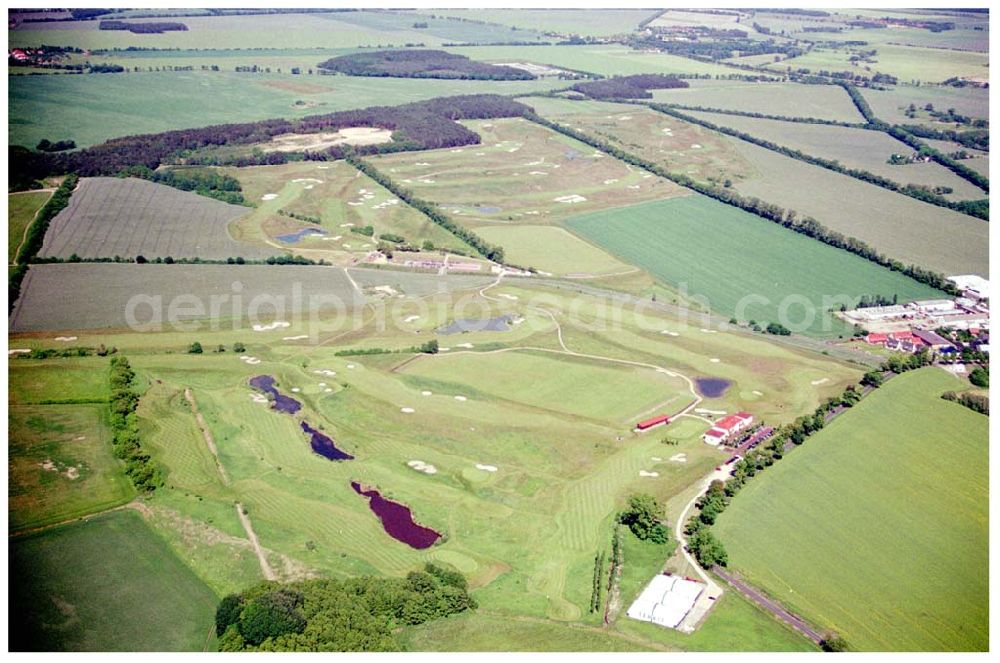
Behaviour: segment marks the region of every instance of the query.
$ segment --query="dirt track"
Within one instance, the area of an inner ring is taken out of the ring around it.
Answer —
[[[815,630],[801,618],[786,610],[775,601],[771,600],[758,590],[743,581],[737,576],[718,566],[713,566],[712,571],[735,589],[741,594],[764,610],[773,615],[818,645],[823,639],[822,635]]]

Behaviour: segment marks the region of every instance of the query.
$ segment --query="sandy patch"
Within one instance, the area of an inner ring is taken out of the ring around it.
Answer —
[[[472,343],[464,342],[466,343],[461,343],[456,345],[456,347],[464,348],[466,349],[470,349],[474,347]]]
[[[330,376],[335,376],[337,372],[327,369],[316,369],[312,372],[315,374]]]
[[[285,134],[274,136],[271,141],[261,146],[264,152],[295,152],[309,150],[319,150],[341,144],[356,145],[371,145],[392,142],[392,131],[387,129],[372,127],[348,127],[335,132],[328,132],[301,134]]]
[[[75,341],[79,337],[75,336],[59,336],[54,338],[55,341],[64,342]]]
[[[764,395],[763,392],[757,390],[753,390],[752,393],[755,395],[759,396],[763,396]]]
[[[16,349],[12,349],[8,350],[8,355],[25,354],[31,352],[31,349],[21,348]]]
[[[244,362],[250,365],[256,365],[261,363],[259,359],[255,357],[249,356],[244,355],[239,358]]]
[[[415,412],[414,408],[408,407],[401,407],[401,412],[409,414],[409,413],[413,413]]]
[[[433,465],[420,460],[411,460],[406,464],[410,467],[415,470],[429,474],[437,474],[437,468]]]
[[[404,318],[403,322],[406,323],[410,323],[420,319],[420,315],[411,315]]]
[[[515,301],[519,299],[518,296],[513,295],[504,293],[501,293],[496,296],[507,299]]]
[[[684,463],[687,462],[687,458],[686,453],[679,453],[670,457],[669,460],[672,462]]]
[[[347,367],[348,369],[352,369],[356,368],[356,365],[354,364],[348,364]]]
[[[286,328],[290,327],[290,323],[285,321],[276,321],[266,324],[254,324],[252,327],[253,331],[258,332],[263,332],[270,331],[281,328]]]
[[[659,476],[659,473],[654,471],[653,472],[642,470],[639,471],[639,476],[642,477],[654,477],[654,478]]]
[[[282,341],[283,340],[288,341],[293,341],[307,339],[308,335],[306,334],[302,334],[304,335],[291,336],[283,337]]]
[[[457,395],[453,398],[458,401],[463,402],[468,401],[467,397],[459,395]]]
[[[80,474],[78,468],[74,466],[71,466],[66,470],[65,475],[69,480],[74,480],[78,478]]]
[[[818,386],[826,383],[830,381],[828,377],[825,377],[820,379],[811,381],[810,384],[813,386]]]
[[[329,393],[333,392],[333,389],[331,388],[325,388],[324,391],[324,393]]]
[[[290,391],[294,393],[298,393],[301,391],[300,388],[295,387],[290,389]]]
[[[490,472],[492,473],[498,471],[498,468],[495,466],[486,464],[476,463],[475,465],[476,469],[483,471]]]
[[[425,390],[421,392],[422,397],[423,396],[431,396],[432,394],[432,392],[427,390]]]
[[[720,363],[721,360],[718,358],[711,358],[708,360],[712,363]]]
[[[663,335],[668,335],[674,337],[681,335],[677,332],[676,332],[668,330],[663,330],[659,333]]]
[[[295,178],[290,181],[296,183],[322,183],[322,180],[317,179],[313,178]]]
[[[562,196],[554,198],[553,201],[563,203],[576,203],[585,202],[587,199],[584,197],[577,194],[572,194],[570,195]]]
[[[713,334],[718,333],[717,330],[713,330],[704,328],[701,328],[700,331],[704,333],[708,333]]]
[[[695,408],[694,411],[699,414],[720,415],[725,415],[727,411],[723,410],[716,410],[705,408]]]
[[[268,201],[278,198],[278,194],[270,193],[269,193],[262,195],[261,200]]]

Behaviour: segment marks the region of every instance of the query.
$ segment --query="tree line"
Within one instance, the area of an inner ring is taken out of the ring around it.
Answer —
[[[176,22],[130,22],[119,20],[102,20],[99,24],[99,30],[120,31],[128,31],[137,34],[160,34],[170,31],[187,31],[188,27],[184,23]]]
[[[910,184],[902,185],[890,179],[862,169],[846,167],[838,161],[807,154],[799,150],[787,147],[736,129],[715,124],[709,121],[682,113],[673,107],[660,104],[647,104],[650,108],[689,123],[696,124],[717,132],[732,136],[791,158],[824,168],[936,206],[943,207],[983,219],[988,220],[988,200],[978,201],[951,201],[926,186]]]
[[[595,99],[640,98],[653,98],[650,89],[688,88],[690,84],[674,75],[645,74],[627,76],[621,76],[574,84],[570,89]]]
[[[845,250],[894,271],[902,273],[919,282],[924,283],[952,295],[960,294],[957,288],[941,274],[913,265],[905,265],[899,261],[886,256],[864,242],[827,228],[811,217],[799,218],[797,212],[753,197],[745,197],[729,188],[698,181],[683,173],[674,173],[654,163],[627,152],[607,142],[532,113],[527,119],[589,145],[629,164],[635,166],[726,204],[739,208],[834,247]]]
[[[865,124],[811,117],[777,115],[731,109],[726,109],[674,103],[660,104],[673,109],[704,112],[718,114],[740,116],[761,119],[778,120],[788,122],[837,126],[853,128],[866,128]]]
[[[417,625],[477,608],[477,602],[469,595],[466,579],[460,574],[428,563],[423,570],[410,572],[405,578],[366,576],[344,579],[316,579],[285,584],[268,582],[222,599],[216,611],[215,625],[220,651],[267,651],[272,652],[315,651],[400,651],[401,645],[396,634],[403,626]]]
[[[488,80],[535,80],[536,76],[527,71],[509,66],[495,65],[474,61],[465,56],[440,50],[417,49],[413,50],[385,50],[370,52],[359,52],[329,59],[316,65],[321,70],[354,76]]]
[[[111,359],[109,380],[111,389],[110,410],[110,421],[113,439],[113,449],[116,457],[125,462],[125,472],[139,493],[148,493],[163,485],[163,480],[161,472],[148,453],[143,450],[141,443],[136,412],[139,401],[139,395],[134,389],[135,374],[126,357],[116,356]]]

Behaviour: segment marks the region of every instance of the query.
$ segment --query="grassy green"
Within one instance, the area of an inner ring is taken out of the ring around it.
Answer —
[[[934,124],[938,122],[924,113],[918,113],[917,118],[908,118],[905,113],[911,103],[921,110],[928,104],[932,104],[937,111],[945,111],[952,107],[960,114],[982,119],[989,119],[989,90],[976,87],[959,88],[947,86],[921,86],[899,85],[886,90],[862,89],[862,95],[870,105],[876,116],[885,121],[892,123],[921,124]]]
[[[460,9],[445,9],[422,10],[421,13],[432,13],[438,16],[452,16],[516,27],[520,30],[528,29],[565,34],[576,34],[586,36],[604,36],[631,32],[637,28],[639,23],[652,16],[655,10],[647,9],[596,9],[585,11],[574,9],[519,9],[479,8],[474,10]]]
[[[27,228],[34,219],[38,211],[47,201],[51,194],[50,192],[27,192],[8,195],[8,257],[9,263],[13,263],[19,248],[23,240]]]
[[[810,155],[837,161],[845,167],[864,170],[889,179],[901,185],[916,184],[932,187],[947,186],[955,191],[946,197],[956,200],[982,199],[986,195],[981,189],[935,162],[900,165],[889,165],[888,160],[892,154],[910,155],[913,149],[885,133],[846,127],[790,122],[694,111],[687,111],[690,115],[717,125],[734,129]]]
[[[754,166],[755,173],[734,185],[739,193],[764,200],[798,212],[799,217],[811,216],[827,227],[863,241],[881,252],[906,264],[914,264],[946,274],[989,273],[988,255],[983,249],[988,243],[988,224],[973,217],[916,200],[862,181],[793,159],[764,148],[731,138],[736,150]]]
[[[475,231],[487,241],[505,247],[505,261],[514,264],[531,267],[558,275],[569,274],[597,274],[620,273],[633,268],[600,249],[561,228],[553,226],[516,225],[510,226],[481,227]]]
[[[897,376],[744,489],[720,518],[716,532],[726,545],[732,565],[764,589],[822,627],[837,630],[855,650],[986,650],[988,643],[987,609],[988,527],[988,418],[940,398],[942,392],[961,388],[961,381],[935,367]]]
[[[108,383],[108,358],[86,357],[57,360],[34,360],[22,358],[11,359],[8,370],[9,390],[8,401],[11,405],[18,404],[43,403],[49,400],[106,400],[110,395]],[[69,342],[58,342],[50,345],[65,347]]]
[[[838,86],[808,85],[793,83],[751,83],[740,81],[694,80],[689,82],[689,87],[653,91],[653,101],[767,114],[800,117],[810,117],[849,122],[860,122],[864,121],[845,91]]]
[[[579,216],[567,223],[575,231],[669,283],[706,298],[714,310],[745,320],[779,322],[779,310],[787,306],[787,326],[804,323],[802,332],[819,336],[844,333],[845,326],[828,313],[833,304],[825,299],[839,297],[853,302],[864,293],[898,294],[900,301],[935,295],[935,290],[848,253],[825,245],[727,205],[702,196],[686,197]],[[805,301],[815,308],[804,311]]]
[[[201,651],[212,647],[213,613],[218,599],[146,524],[136,511],[122,510],[83,521],[10,540],[10,574],[18,581],[11,584],[11,599],[19,608],[11,617],[11,649],[17,651]]]
[[[886,43],[875,46],[877,52],[874,63],[861,63],[872,71],[896,76],[902,82],[938,83],[953,77],[975,77],[989,79],[988,54],[976,52],[908,46]],[[779,70],[805,68],[814,71],[824,70],[833,71],[855,71],[869,75],[868,70],[852,64],[848,59],[857,50],[871,50],[871,45],[862,47],[838,49],[815,48],[807,54],[771,65],[769,68]]]
[[[10,457],[8,468],[9,489],[8,522],[12,531],[41,526],[109,508],[129,501],[135,493],[112,452],[107,407],[102,404],[82,405],[24,405],[11,407],[8,418],[9,451]]]
[[[124,135],[150,133],[224,123],[254,121],[278,117],[294,118],[374,105],[393,105],[442,96],[483,93],[511,94],[545,90],[559,86],[561,82],[553,79],[530,81],[467,81],[276,74],[243,74],[230,71],[212,72],[193,71],[63,76],[21,76],[9,77],[9,143],[33,147],[44,137],[51,140],[72,139],[81,147]],[[307,104],[293,106],[297,100]]]

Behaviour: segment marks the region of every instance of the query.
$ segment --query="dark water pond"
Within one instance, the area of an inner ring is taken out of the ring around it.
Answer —
[[[719,378],[705,377],[695,377],[694,379],[696,384],[697,390],[701,395],[707,398],[717,398],[723,396],[724,394],[731,385],[731,381]]]
[[[310,438],[311,448],[316,453],[330,460],[336,461],[353,459],[353,456],[337,448],[333,440],[321,432],[313,428],[307,423],[303,421],[299,423],[301,428]]]
[[[446,335],[465,332],[478,331],[509,331],[511,316],[500,316],[495,318],[483,319],[458,319],[443,327],[437,329],[438,333]]]
[[[276,239],[284,243],[288,243],[290,244],[297,243],[306,237],[312,235],[328,235],[327,231],[315,228],[304,228],[292,233],[277,236]]]
[[[262,375],[254,377],[250,381],[250,385],[254,388],[273,396],[274,400],[272,404],[273,409],[290,414],[298,412],[301,408],[301,403],[293,398],[281,394],[275,387],[275,381],[272,376]]]
[[[368,498],[371,510],[379,517],[386,532],[394,538],[416,549],[426,549],[435,543],[441,535],[432,529],[420,525],[414,522],[409,508],[396,502],[383,498],[377,490],[363,490],[361,485],[357,482],[351,482],[352,488],[359,494]]]

